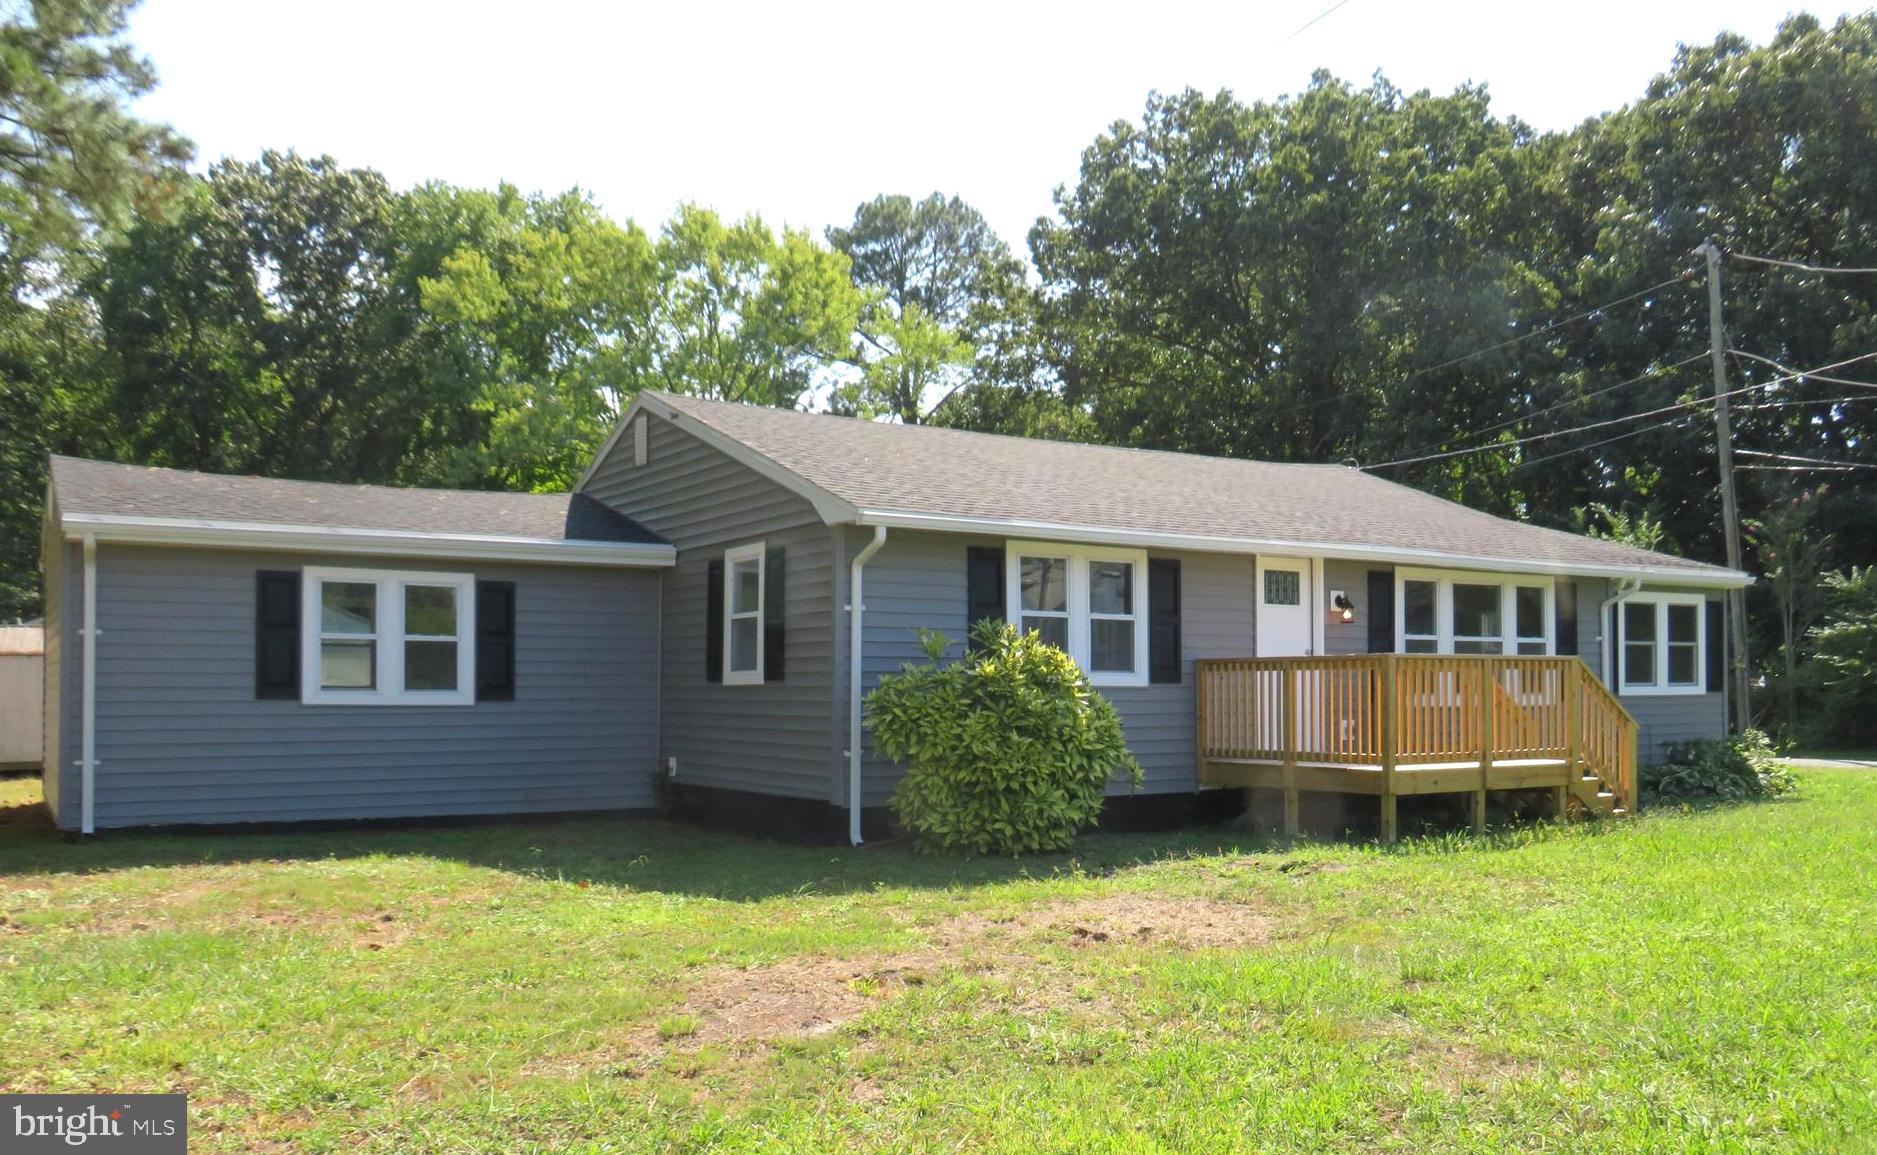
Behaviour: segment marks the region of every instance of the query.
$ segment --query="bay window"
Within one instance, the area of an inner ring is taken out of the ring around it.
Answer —
[[[1704,626],[1705,596],[1700,594],[1638,593],[1621,600],[1616,618],[1618,636],[1614,648],[1620,662],[1619,681],[1622,694],[1689,694],[1706,692],[1705,679],[1707,638]]]
[[[1484,574],[1460,571],[1403,569],[1396,570],[1397,603],[1401,607],[1396,625],[1396,652],[1542,656],[1555,652],[1555,585],[1551,579],[1520,575]]]
[[[1148,683],[1146,581],[1146,553],[1138,551],[1017,542],[1010,542],[1006,548],[1009,618],[1023,632],[1037,631],[1043,640],[1066,650],[1098,685],[1144,685]]]
[[[470,575],[307,567],[302,580],[302,620],[318,626],[306,633],[302,656],[301,699],[307,704],[470,704],[473,700],[474,632],[468,628],[474,617],[474,582]]]

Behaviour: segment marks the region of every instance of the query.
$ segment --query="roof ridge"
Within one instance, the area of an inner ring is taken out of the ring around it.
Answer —
[[[405,485],[367,482],[351,482],[279,477],[253,473],[221,473],[193,468],[111,461],[65,454],[52,453],[47,456],[53,462],[69,462],[82,466],[99,466],[118,469],[148,471],[235,481],[252,481],[331,488],[348,491],[367,490],[386,490],[404,493],[473,493],[504,496],[565,498],[577,495],[574,490],[537,491],[505,489],[482,489],[463,487]]]
[[[660,390],[644,390],[668,403],[675,400],[687,404],[801,418],[847,420],[861,427],[898,430],[996,441],[1069,446],[1094,450],[1157,456],[1168,456],[1191,460],[1305,469],[1352,469],[1340,463],[1279,461],[1260,458],[1235,457],[1189,451],[1002,433],[928,424],[908,425],[901,422],[870,420],[851,415],[709,398]]]

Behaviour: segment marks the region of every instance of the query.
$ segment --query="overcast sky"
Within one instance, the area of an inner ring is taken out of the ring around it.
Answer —
[[[1052,189],[1075,178],[1080,151],[1113,120],[1138,118],[1148,91],[1228,88],[1247,100],[1298,91],[1317,66],[1360,82],[1379,69],[1402,88],[1446,90],[1471,79],[1489,85],[1498,112],[1559,129],[1635,98],[1682,41],[1705,42],[1725,28],[1764,41],[1793,6],[1779,0],[1582,0],[1569,4],[1360,0],[1204,5],[1175,0],[1027,4],[1021,0],[797,5],[670,2],[656,4],[428,3],[400,0],[149,0],[133,17],[132,38],[157,66],[161,87],[140,105],[145,116],[169,121],[197,142],[200,164],[287,147],[382,171],[399,186],[434,178],[479,187],[507,180],[533,191],[585,187],[613,214],[656,227],[683,200],[815,229],[849,220],[856,204],[881,192],[960,194],[1020,250],[1033,219],[1050,211]],[[1813,8],[1828,20],[1863,6]]]

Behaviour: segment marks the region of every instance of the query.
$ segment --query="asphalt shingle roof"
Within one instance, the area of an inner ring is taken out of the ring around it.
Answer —
[[[651,397],[678,414],[733,439],[813,485],[861,509],[1254,541],[1436,551],[1470,557],[1568,565],[1663,567],[1714,576],[1732,571],[1704,563],[1494,516],[1346,466],[1278,463],[1019,438],[930,427],[890,424],[657,393]]]
[[[53,487],[62,514],[124,516],[592,542],[656,543],[663,539],[584,494],[544,494],[408,488],[285,480],[130,465],[56,456],[51,459]]]

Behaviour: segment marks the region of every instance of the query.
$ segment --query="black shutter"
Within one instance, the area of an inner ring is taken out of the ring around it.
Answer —
[[[1149,640],[1150,682],[1176,684],[1182,682],[1181,595],[1181,564],[1177,559],[1153,558],[1148,561]]]
[[[295,699],[299,698],[301,577],[298,571],[256,571],[256,644],[255,695],[257,699]]]
[[[513,701],[515,696],[515,644],[516,624],[514,583],[502,581],[477,581],[476,586],[476,695],[477,701]]]
[[[1606,619],[1604,645],[1606,654],[1607,684],[1612,691],[1620,694],[1620,688],[1623,682],[1623,664],[1624,656],[1619,642],[1618,627],[1618,616],[1622,608],[1622,602],[1611,605]]]
[[[1000,547],[974,547],[967,547],[967,636],[979,621],[988,618],[1001,622],[1006,619],[1005,578],[1005,551]]]
[[[1706,603],[1706,652],[1705,691],[1711,693],[1723,692],[1726,683],[1725,631],[1726,613],[1726,602],[1709,599]]]
[[[1372,653],[1390,653],[1395,649],[1396,622],[1394,574],[1392,570],[1369,570],[1367,578],[1368,650]]]
[[[781,682],[784,678],[786,576],[786,550],[779,548],[766,550],[765,562],[763,613],[764,682]]]
[[[1555,633],[1557,654],[1563,656],[1576,656],[1579,652],[1579,641],[1577,611],[1577,592],[1575,580],[1564,579],[1557,582],[1555,599],[1556,607],[1556,620]]]
[[[720,558],[709,562],[707,569],[707,607],[705,673],[707,682],[719,683],[723,681],[723,649],[725,624],[724,561]]]

